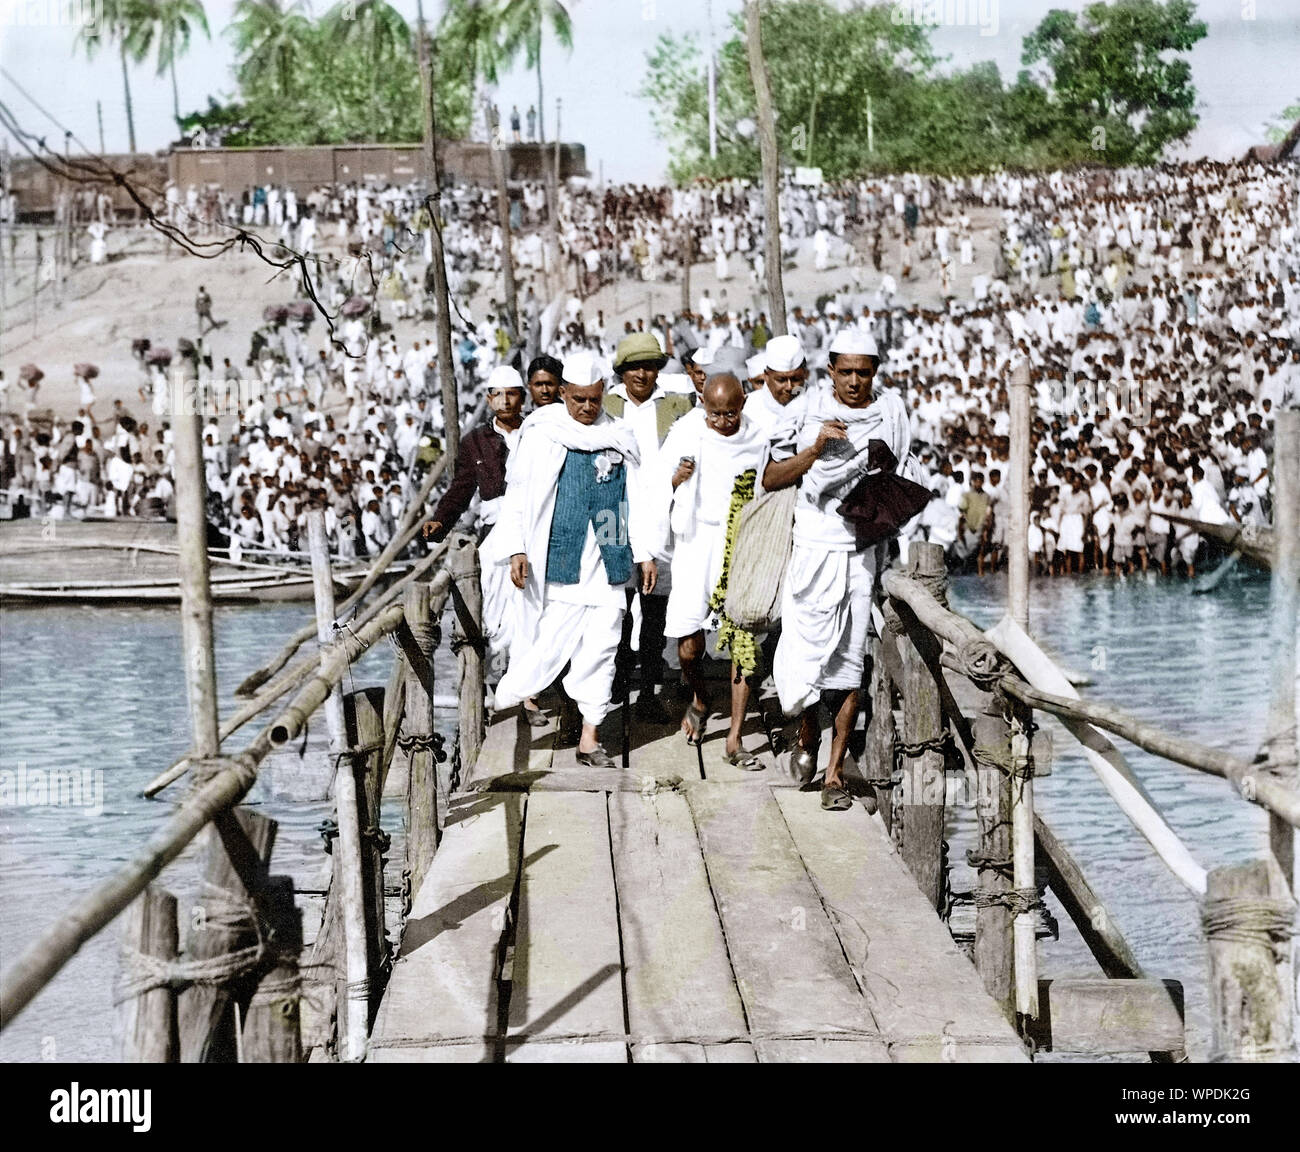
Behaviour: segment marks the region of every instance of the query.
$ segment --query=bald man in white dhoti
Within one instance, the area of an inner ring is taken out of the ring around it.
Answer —
[[[840,811],[852,805],[843,783],[842,765],[857,713],[865,663],[872,592],[876,575],[874,547],[862,545],[854,524],[840,514],[840,502],[869,474],[869,442],[881,440],[899,471],[907,458],[910,436],[906,407],[898,394],[887,391],[874,401],[872,384],[880,357],[871,336],[851,327],[838,334],[830,348],[831,391],[814,390],[789,420],[771,429],[772,457],[762,480],[769,491],[798,483],[792,551],[784,587],[781,612],[782,630],[772,674],[785,715],[801,715],[799,742],[791,764],[805,782],[812,779],[820,736],[819,703],[826,702],[833,718],[832,748],[822,790],[822,807]]]
[[[497,554],[509,557],[512,582],[520,592],[509,665],[496,691],[496,707],[506,709],[547,688],[569,664],[562,683],[583,717],[576,760],[583,766],[614,768],[617,764],[599,742],[597,728],[610,710],[611,689],[626,602],[624,588],[635,566],[640,570],[642,590],[652,591],[658,576],[652,546],[653,527],[639,486],[627,484],[627,466],[640,460],[636,438],[627,424],[603,412],[604,369],[597,359],[584,351],[565,360],[561,391],[563,403],[538,409],[524,423],[495,533],[499,535]]]
[[[698,745],[703,739],[710,708],[700,667],[705,645],[705,631],[718,628],[714,595],[723,574],[729,518],[737,482],[745,478],[750,495],[757,494],[768,454],[768,440],[764,430],[744,414],[744,392],[737,377],[725,372],[709,379],[703,388],[702,404],[675,423],[664,443],[661,457],[666,463],[659,486],[673,543],[673,584],[668,600],[664,635],[678,639],[679,663],[694,696],[681,725],[689,741]],[[734,655],[731,670],[731,715],[723,757],[726,763],[751,771],[765,766],[740,746],[740,734],[756,667],[742,668]]]

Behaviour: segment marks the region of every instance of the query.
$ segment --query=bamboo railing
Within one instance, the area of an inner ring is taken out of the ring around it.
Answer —
[[[0,1030],[8,1026],[87,942],[131,908],[118,999],[126,1005],[125,1060],[300,1060],[301,914],[294,909],[292,881],[268,872],[276,822],[241,806],[268,754],[297,737],[322,706],[329,715],[339,833],[324,924],[313,951],[311,967],[336,973],[322,984],[335,994],[337,1022],[312,1038],[318,1053],[335,1044],[351,1060],[361,1059],[383,976],[383,837],[378,832],[378,796],[400,733],[436,775],[447,755],[433,726],[434,690],[433,657],[442,613],[455,592],[457,629],[469,640],[459,646],[459,730],[476,750],[482,738],[484,684],[481,654],[481,600],[463,584],[478,572],[477,547],[470,536],[451,536],[350,620],[345,620],[419,532],[426,502],[447,466],[446,457],[432,468],[387,547],[354,593],[336,610],[324,532],[311,533],[318,621],[300,631],[261,672],[259,693],[218,728],[202,501],[202,474],[193,444],[198,430],[177,423],[178,495],[183,617],[187,650],[186,675],[195,733],[194,746],[146,788],[150,796],[192,769],[191,790],[130,859],[80,900],[0,974]],[[182,953],[175,899],[152,882],[208,828],[212,828],[198,919],[215,918],[207,931],[192,930]],[[338,695],[356,660],[389,635],[399,642],[393,678],[404,690],[388,709],[382,688]],[[436,846],[446,788],[408,789],[408,840]],[[221,742],[294,692],[237,754],[222,753]],[[319,647],[266,684],[314,633]],[[415,664],[419,675],[401,674]]]
[[[866,774],[882,817],[919,884],[940,912],[948,906],[943,839],[944,769],[975,772],[981,844],[970,858],[978,870],[974,960],[988,991],[1029,1041],[1052,1044],[1051,1023],[1063,996],[1078,999],[1105,1024],[1099,1045],[1123,1043],[1160,1061],[1181,1059],[1181,990],[1172,982],[1147,980],[1121,933],[1078,866],[1034,807],[1033,711],[1055,716],[1081,741],[1123,814],[1148,838],[1157,855],[1201,901],[1210,967],[1214,1060],[1289,1060],[1297,1058],[1289,941],[1297,912],[1283,871],[1273,859],[1206,872],[1198,866],[1119,755],[1096,730],[1111,732],[1168,761],[1230,781],[1238,797],[1261,807],[1292,835],[1300,824],[1300,791],[1286,775],[1285,751],[1269,736],[1259,742],[1270,755],[1247,759],[1168,732],[1107,703],[1070,698],[1030,683],[1046,659],[1009,618],[987,633],[946,605],[943,551],[938,545],[912,544],[908,568],[888,570],[882,575]],[[1095,989],[1038,980],[1032,913],[1041,900],[1035,878],[1036,854],[1051,888],[1089,946],[1107,980]],[[971,723],[958,709],[945,672],[957,673],[988,698],[988,709]],[[1289,579],[1288,565],[1274,564],[1274,581]],[[895,698],[901,703],[901,732],[896,732]],[[1056,1008],[1040,1005],[1040,994],[1050,996]]]

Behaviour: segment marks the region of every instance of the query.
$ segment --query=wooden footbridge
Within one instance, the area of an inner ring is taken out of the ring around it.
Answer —
[[[1280,468],[1271,611],[1279,648],[1269,723],[1255,758],[1204,747],[1079,695],[1011,617],[986,634],[946,605],[942,549],[921,544],[879,580],[866,726],[850,743],[853,808],[832,813],[786,772],[792,735],[765,700],[743,736],[766,768],[749,773],[723,763],[721,723],[697,749],[673,726],[650,726],[623,700],[600,731],[622,769],[582,769],[553,699],[545,729],[486,709],[478,553],[471,537],[451,537],[385,589],[379,581],[414,537],[442,468],[433,468],[390,544],[346,603],[336,606],[320,513],[310,519],[317,616],[239,689],[246,703],[218,725],[197,421],[179,420],[176,433],[184,626],[193,747],[149,786],[150,796],[188,775],[190,787],[134,858],[62,914],[0,977],[0,1027],[9,1024],[85,942],[125,912],[117,996],[124,1013],[123,1058],[136,1061],[709,1062],[1025,1062],[1041,1051],[1185,1059],[1181,988],[1146,973],[1060,839],[1033,808],[1034,779],[1048,768],[1033,737],[1035,715],[1060,718],[1124,814],[1201,903],[1208,950],[1213,1060],[1294,1060],[1294,830],[1300,823],[1295,767],[1294,649],[1300,477]],[[241,800],[319,710],[326,719],[337,826],[326,830],[332,873],[322,915],[306,925],[292,879],[271,873],[276,822]],[[1232,784],[1237,797],[1269,811],[1270,853],[1256,862],[1206,872],[1177,838],[1105,732]],[[1094,978],[1039,979],[1042,901],[1048,888],[1098,961]],[[951,891],[947,853],[955,782],[977,795],[973,891]],[[155,879],[201,833],[209,840],[198,903],[183,912]],[[445,614],[456,664],[457,739],[436,731],[434,668]],[[398,650],[387,686],[341,692],[357,658],[388,637]],[[1300,419],[1280,415],[1278,460],[1300,461]],[[974,940],[964,949],[950,932],[952,908],[974,905]],[[258,716],[265,725],[240,751],[229,750],[234,732]]]

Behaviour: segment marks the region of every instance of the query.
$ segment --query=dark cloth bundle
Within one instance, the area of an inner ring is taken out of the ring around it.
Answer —
[[[897,533],[900,528],[926,506],[933,496],[929,489],[896,473],[897,461],[889,447],[881,440],[873,439],[868,442],[869,473],[841,500],[839,513],[854,526],[859,547],[869,546]]]

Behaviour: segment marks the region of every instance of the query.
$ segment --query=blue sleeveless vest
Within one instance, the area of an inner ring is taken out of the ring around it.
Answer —
[[[561,584],[575,584],[579,582],[588,525],[593,527],[610,584],[622,584],[631,577],[633,564],[627,529],[626,472],[624,465],[616,465],[605,482],[597,482],[595,463],[596,453],[569,449],[558,479],[554,513],[549,537],[546,581]]]

